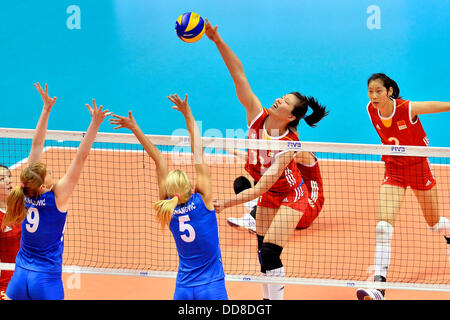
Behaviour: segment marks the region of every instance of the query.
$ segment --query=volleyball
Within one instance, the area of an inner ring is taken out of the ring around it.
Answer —
[[[192,12],[188,12],[179,16],[176,22],[175,29],[177,34],[180,39],[186,42],[191,43],[198,41],[203,35],[205,31],[205,24],[203,18],[199,14]]]

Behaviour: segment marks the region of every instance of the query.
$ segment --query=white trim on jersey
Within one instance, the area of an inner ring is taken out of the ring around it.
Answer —
[[[371,101],[369,101],[366,107],[366,109],[368,113],[370,119],[372,120],[371,113],[370,115],[369,107],[371,103]]]
[[[274,158],[277,158],[278,156],[283,154],[287,152],[291,152],[295,150],[291,150],[287,149],[288,150],[284,150],[274,155]],[[298,152],[299,151],[295,151],[293,155],[293,159],[295,157]]]
[[[311,189],[310,199],[315,203],[318,199],[319,187],[317,181],[313,180],[310,181],[310,182],[312,190]]]
[[[416,115],[416,120],[414,123],[412,120],[411,113],[411,109],[412,103],[413,102],[409,101],[409,105],[408,106],[409,110],[408,111],[409,115],[409,119],[410,123],[414,125],[415,124],[419,121],[419,117],[420,116]]]
[[[285,177],[288,182],[290,186],[294,186],[296,184],[296,180],[292,173],[292,172],[289,168],[285,168],[284,173],[285,173]]]
[[[263,127],[263,133],[272,140],[279,140],[283,138],[288,134],[289,134],[290,130],[288,128],[285,133],[284,133],[280,136],[271,136],[267,131],[265,127],[265,122],[264,120]]]
[[[391,98],[391,99],[394,103],[393,111],[391,115],[387,117],[382,117],[380,113],[380,111],[381,110],[377,109],[377,113],[380,119],[383,120],[389,120],[393,119],[394,116],[396,111],[397,106],[396,105],[396,100]]]
[[[262,108],[261,112],[252,120],[250,124],[247,125],[248,129],[250,129],[253,125],[261,116],[264,112],[264,108]]]
[[[312,164],[308,164],[300,162],[297,162],[297,164],[301,164],[299,165],[310,168],[314,167],[318,162],[318,158],[315,156],[314,152],[309,152],[313,157],[315,160]]]

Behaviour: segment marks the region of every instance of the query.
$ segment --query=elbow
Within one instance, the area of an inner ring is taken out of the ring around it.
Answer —
[[[245,81],[247,81],[247,79],[242,65],[239,61],[239,63],[233,71],[233,73],[231,74],[233,81],[237,83]]]

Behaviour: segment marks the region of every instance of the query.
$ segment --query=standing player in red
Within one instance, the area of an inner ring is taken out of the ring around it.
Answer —
[[[375,271],[374,280],[385,282],[388,268],[390,263],[391,243],[395,218],[398,213],[407,188],[411,187],[420,205],[424,217],[429,227],[432,231],[441,233],[447,242],[448,252],[450,254],[450,221],[445,217],[440,215],[436,183],[428,158],[424,157],[394,156],[385,156],[381,157],[385,164],[385,177],[380,189],[377,211],[376,243],[374,267]],[[384,74],[378,73],[371,76],[368,80],[368,94],[370,101],[367,107],[370,118],[383,144],[390,145],[403,145],[428,146],[429,142],[418,116],[422,114],[436,113],[450,111],[450,102],[416,102],[404,100],[399,97],[400,90],[397,83]],[[384,300],[385,290],[369,289],[358,289],[357,294],[358,300]]]
[[[248,150],[248,156],[245,169],[257,183],[254,188],[248,189],[227,200],[216,204],[217,212],[229,207],[244,203],[259,197],[257,208],[256,227],[261,271],[268,276],[285,276],[283,264],[280,257],[283,249],[308,206],[307,190],[294,159],[296,152],[288,150]],[[302,118],[312,127],[326,115],[325,107],[321,106],[314,97],[306,97],[297,92],[293,92],[276,99],[273,105],[268,109],[263,108],[261,103],[251,89],[240,61],[220,36],[216,27],[212,27],[210,23],[206,20],[205,32],[208,38],[215,43],[228,69],[233,80],[238,98],[246,110],[249,133],[248,139],[285,140],[298,141],[298,136],[288,127],[296,127]],[[283,299],[284,286],[277,284],[263,285],[263,299]],[[309,106],[314,111],[305,117]]]
[[[18,251],[20,247],[21,229],[21,224],[17,224],[10,227],[6,227],[0,230],[0,262],[5,263],[14,263]],[[11,172],[7,166],[0,165],[0,227],[6,212],[7,202],[7,198],[13,188],[12,183]],[[5,300],[6,289],[14,271],[0,270],[0,300]]]

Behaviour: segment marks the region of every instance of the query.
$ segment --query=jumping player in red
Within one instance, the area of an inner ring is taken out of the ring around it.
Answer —
[[[229,207],[244,203],[259,197],[257,208],[256,225],[260,263],[262,273],[268,276],[284,276],[284,269],[280,256],[283,249],[308,206],[307,190],[295,161],[296,152],[289,150],[248,150],[248,156],[245,169],[257,183],[253,188],[246,190],[227,200],[216,202],[216,209],[217,213]],[[238,98],[246,110],[249,133],[248,139],[285,140],[298,141],[298,136],[288,127],[296,127],[302,118],[312,127],[326,115],[325,107],[321,106],[313,97],[306,97],[297,92],[293,92],[276,99],[269,109],[263,108],[261,103],[251,89],[241,63],[237,57],[223,40],[217,31],[217,26],[213,28],[207,19],[206,21],[205,32],[208,38],[215,43],[228,69],[233,80]],[[284,286],[277,284],[263,284],[263,299],[283,299]],[[308,107],[312,108],[313,112],[305,117]]]
[[[384,180],[381,186],[377,209],[376,243],[374,267],[375,271],[374,280],[385,282],[388,268],[390,263],[391,243],[395,218],[398,213],[407,188],[411,187],[420,205],[424,217],[429,227],[432,231],[441,233],[447,242],[448,251],[450,255],[450,221],[439,213],[439,206],[435,179],[427,157],[392,156],[384,155],[382,159],[385,163],[385,171]],[[383,144],[390,145],[403,145],[428,146],[429,142],[419,119],[420,114],[438,113],[450,111],[450,103],[430,101],[426,102],[416,102],[404,100],[399,97],[400,90],[396,82],[384,74],[380,73],[371,76],[368,80],[368,93],[370,101],[367,108],[371,120]],[[361,300],[384,300],[385,290],[369,289],[359,289],[356,296]]]
[[[296,164],[302,176],[304,182],[308,190],[309,195],[308,200],[309,205],[295,228],[299,230],[308,228],[318,216],[322,209],[325,199],[323,189],[323,184],[318,160],[314,153],[310,152],[298,152],[295,158]],[[231,217],[227,219],[228,224],[234,227],[240,227],[246,229],[252,233],[256,233],[256,221],[256,209],[257,203],[251,201],[243,205],[249,206],[249,212],[238,218]],[[236,194],[252,187],[250,180],[247,177],[241,176],[234,180],[234,189]],[[234,150],[231,152],[246,161],[247,153]]]
[[[16,224],[11,227],[7,227],[0,230],[0,262],[7,263],[15,263],[15,259],[20,247],[21,229],[21,224]],[[6,212],[7,202],[7,198],[13,188],[12,183],[11,170],[7,167],[0,164],[0,227]],[[4,270],[0,270],[0,300],[5,300],[7,286],[13,274],[13,271]]]

